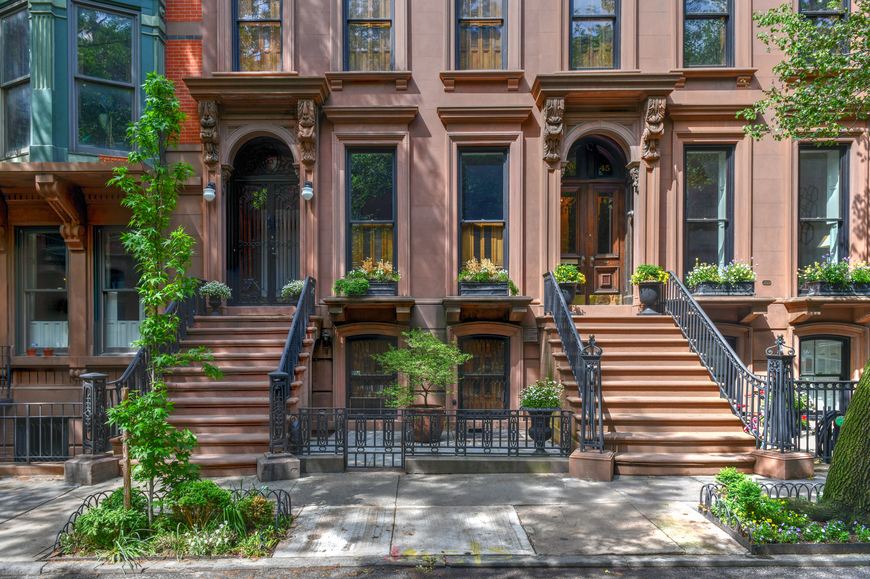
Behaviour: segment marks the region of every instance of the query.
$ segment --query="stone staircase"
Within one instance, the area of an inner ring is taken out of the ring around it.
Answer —
[[[197,316],[181,344],[182,348],[204,346],[214,354],[214,364],[223,371],[223,377],[217,381],[208,377],[198,368],[174,368],[167,378],[168,392],[175,406],[170,422],[178,427],[190,429],[198,438],[198,447],[192,457],[204,476],[231,476],[256,474],[256,460],[267,451],[269,435],[269,373],[277,369],[292,321],[291,307],[248,308],[233,307],[224,309],[224,316]],[[308,370],[313,343],[314,327],[310,325],[291,386],[291,397],[287,408],[298,407],[307,390]]]
[[[584,343],[592,334],[603,351],[601,362],[606,447],[616,452],[616,475],[687,475],[714,474],[724,467],[730,466],[751,473],[754,463],[755,438],[744,432],[742,421],[732,413],[726,400],[720,397],[719,389],[670,316],[638,316],[632,306],[587,306],[573,320]],[[565,406],[579,411],[580,403],[575,382],[557,332],[551,320],[545,318],[546,343],[553,363],[553,375],[566,386]]]

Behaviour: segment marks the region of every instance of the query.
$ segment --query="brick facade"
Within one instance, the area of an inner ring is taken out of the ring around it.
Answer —
[[[181,104],[181,108],[187,115],[180,137],[180,144],[199,143],[199,137],[197,105],[182,80],[184,77],[198,76],[202,69],[202,40],[168,40],[166,47],[166,76],[175,83],[177,95]]]
[[[166,5],[166,20],[169,22],[179,22],[196,21],[202,19],[202,4],[201,0],[167,0]]]

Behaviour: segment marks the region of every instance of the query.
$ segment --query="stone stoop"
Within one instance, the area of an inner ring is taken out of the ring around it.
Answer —
[[[638,316],[631,306],[586,306],[582,315],[574,315],[575,324],[581,337],[585,342],[592,334],[603,351],[601,362],[606,448],[615,453],[615,473],[623,475],[705,475],[717,473],[721,468],[731,466],[743,472],[753,472],[754,462],[755,438],[743,430],[743,424],[720,394],[719,389],[670,316]],[[542,322],[555,376],[565,386],[567,406],[579,413],[580,405],[576,384],[552,319],[544,316]]]
[[[257,459],[268,451],[269,431],[269,373],[277,369],[292,321],[290,308],[251,308],[235,307],[225,309],[221,316],[197,316],[181,345],[184,349],[203,345],[214,354],[214,364],[223,371],[223,378],[214,381],[197,368],[173,368],[167,377],[168,393],[175,406],[169,421],[176,426],[189,429],[197,436],[198,446],[192,457],[204,476],[235,476],[256,474]],[[310,359],[313,351],[315,327],[310,325],[291,385],[290,409],[298,407],[304,395]]]

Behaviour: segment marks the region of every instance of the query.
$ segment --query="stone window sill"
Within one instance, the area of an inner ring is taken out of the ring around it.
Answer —
[[[349,84],[360,83],[383,83],[385,84],[394,83],[396,91],[406,91],[412,76],[411,71],[334,71],[325,73],[325,75],[332,91],[342,91],[345,83]]]
[[[507,91],[518,91],[519,87],[524,75],[523,70],[453,70],[440,72],[440,78],[444,87],[445,92],[453,92],[457,83],[506,83]]]

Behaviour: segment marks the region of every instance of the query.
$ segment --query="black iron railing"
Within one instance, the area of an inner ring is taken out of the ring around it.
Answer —
[[[857,381],[823,381],[795,380],[793,406],[795,411],[792,417],[796,429],[795,446],[796,450],[811,453],[826,463],[830,463],[845,415],[857,386]]]
[[[78,402],[66,403],[55,402],[47,403],[13,403],[0,405],[0,462],[17,462],[22,463],[62,461],[82,453],[82,404]]]
[[[0,401],[13,399],[11,391],[12,381],[11,352],[11,346],[5,345],[0,347]]]
[[[595,450],[604,451],[604,413],[601,390],[600,360],[602,353],[601,348],[595,345],[594,336],[590,336],[590,343],[585,345],[576,328],[570,309],[560,288],[552,272],[548,272],[544,277],[544,311],[552,315],[566,356],[578,389],[578,395],[581,401],[580,426],[577,434],[580,450]]]
[[[311,316],[314,312],[315,303],[316,280],[308,276],[304,282],[303,288],[297,302],[296,309],[278,368],[269,375],[270,385],[269,393],[270,405],[270,439],[269,448],[271,453],[289,453],[290,447],[287,407],[291,392],[291,384],[295,377],[296,368],[299,362],[299,357],[303,350],[305,339]]]

